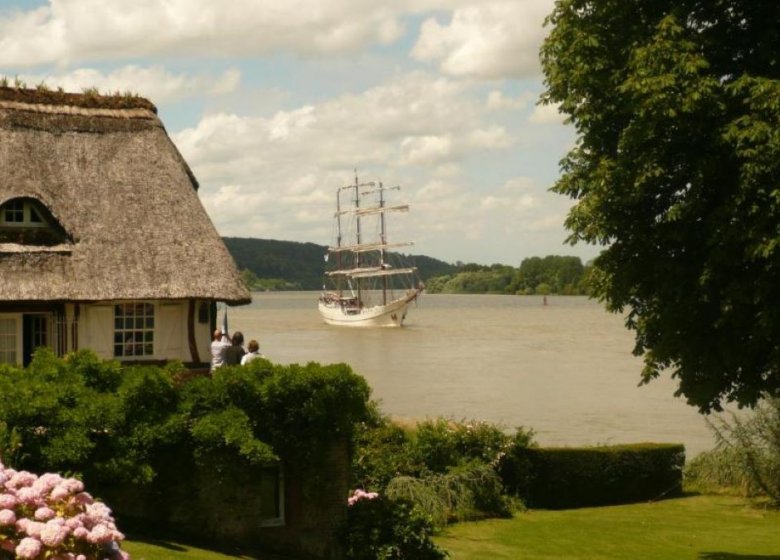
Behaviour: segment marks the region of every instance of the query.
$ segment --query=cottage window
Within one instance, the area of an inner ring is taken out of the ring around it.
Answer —
[[[17,363],[18,340],[17,335],[17,320],[14,318],[0,318],[0,363],[15,364]]]
[[[5,201],[0,207],[0,244],[8,243],[21,245],[44,246],[42,247],[71,243],[72,239],[50,212],[46,206],[36,199],[28,197],[20,197]]]
[[[139,303],[126,303],[114,305],[114,357],[149,357],[154,355],[154,337],[155,323],[154,304],[143,302]]]
[[[24,223],[24,203],[20,200],[12,200],[3,207],[3,221],[7,223]]]
[[[2,212],[0,215],[0,224],[7,226],[42,227],[47,225],[42,216],[42,212],[38,209],[33,201],[24,199],[15,199],[8,202],[2,206]]]

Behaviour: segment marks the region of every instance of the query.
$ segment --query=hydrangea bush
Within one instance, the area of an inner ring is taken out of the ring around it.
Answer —
[[[449,555],[432,541],[433,527],[431,520],[408,500],[390,499],[375,492],[367,492],[359,488],[349,496],[347,522],[341,535],[346,558],[350,560],[444,560]]]
[[[17,471],[0,464],[0,558],[31,560],[129,560],[129,555],[118,547],[125,535],[118,531],[110,509],[87,493],[82,482],[73,478],[65,478],[50,472],[39,476],[26,471]]]

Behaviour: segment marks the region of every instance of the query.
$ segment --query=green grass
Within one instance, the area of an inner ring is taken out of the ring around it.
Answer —
[[[220,552],[196,547],[190,545],[177,542],[154,539],[140,539],[130,536],[122,543],[122,548],[128,552],[133,560],[230,560],[234,559],[249,560],[276,560],[280,557],[269,555],[244,555],[237,553]]]
[[[452,560],[549,559],[585,560],[608,559],[661,560],[665,559],[728,560],[780,560],[780,512],[756,506],[744,499],[729,496],[701,495],[644,504],[557,511],[534,510],[518,514],[512,519],[462,523],[451,526],[435,542],[450,552]]]
[[[644,504],[557,511],[534,510],[518,514],[512,519],[462,523],[451,526],[435,541],[451,553],[451,560],[497,560],[506,559],[559,560],[633,559],[638,560],[780,560],[780,512],[755,506],[745,499],[730,496],[701,495]],[[208,550],[174,542],[130,538],[122,545],[135,560],[273,560],[271,556],[245,556]]]

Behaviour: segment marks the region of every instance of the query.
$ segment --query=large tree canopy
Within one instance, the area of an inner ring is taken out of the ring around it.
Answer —
[[[541,53],[547,88],[542,101],[559,104],[578,132],[578,142],[562,162],[562,175],[552,190],[578,200],[567,219],[571,242],[583,241],[606,246],[596,261],[596,295],[614,312],[628,311],[627,326],[636,332],[635,353],[644,357],[643,381],[649,381],[668,368],[680,383],[678,393],[703,411],[718,410],[725,401],[751,406],[763,395],[780,393],[780,2],[773,0],[558,0],[547,24],[552,27]]]

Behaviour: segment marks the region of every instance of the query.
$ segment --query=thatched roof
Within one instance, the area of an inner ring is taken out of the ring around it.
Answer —
[[[237,304],[250,302],[250,297],[239,277],[233,261],[197,196],[197,182],[156,115],[156,108],[147,100],[135,97],[115,98],[0,88],[0,205],[12,199],[38,200],[67,234],[66,242],[46,247],[0,242],[0,301],[88,301],[138,299],[207,299]]]

